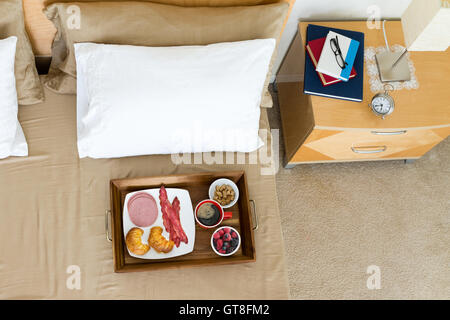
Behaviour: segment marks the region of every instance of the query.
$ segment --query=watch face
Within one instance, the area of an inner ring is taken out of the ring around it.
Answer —
[[[393,107],[392,101],[386,97],[384,96],[376,96],[372,101],[372,107],[374,111],[382,115],[386,115],[390,113]]]

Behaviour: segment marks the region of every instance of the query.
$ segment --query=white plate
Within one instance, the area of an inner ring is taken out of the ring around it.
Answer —
[[[148,244],[148,238],[152,227],[159,226],[163,228],[163,236],[167,239],[169,239],[169,234],[165,229],[163,224],[161,208],[159,198],[159,188],[142,190],[127,194],[124,202],[123,219],[124,239],[129,231],[132,227],[137,227],[145,231],[142,237],[142,242]],[[183,189],[171,188],[166,188],[169,200],[172,204],[173,199],[177,196],[180,201],[180,219],[181,225],[188,239],[188,244],[181,242],[179,247],[174,246],[172,250],[168,253],[158,253],[152,248],[144,255],[135,255],[127,249],[130,256],[142,259],[163,259],[175,257],[187,254],[193,251],[195,240],[195,222],[193,209],[191,199],[188,191]],[[154,224],[148,227],[139,227],[132,223],[128,213],[128,201],[133,195],[140,192],[144,192],[153,196],[157,204],[158,210],[158,216]]]

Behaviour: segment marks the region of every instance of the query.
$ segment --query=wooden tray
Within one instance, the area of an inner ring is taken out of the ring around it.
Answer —
[[[257,222],[253,224],[246,177],[244,170],[230,172],[213,172],[194,174],[187,174],[147,177],[143,178],[110,180],[111,210],[106,212],[106,230],[108,240],[112,241],[114,266],[114,272],[128,272],[147,271],[178,267],[231,264],[249,262],[254,262],[256,259],[254,239],[254,231],[257,227]],[[122,216],[124,201],[127,193],[145,189],[158,188],[163,184],[167,187],[182,188],[189,191],[192,202],[193,208],[202,200],[208,199],[208,192],[210,184],[218,178],[227,178],[235,182],[239,189],[239,201],[232,207],[225,210],[233,213],[233,219],[224,221],[221,225],[228,225],[237,229],[241,236],[241,245],[239,249],[234,255],[227,257],[218,256],[213,251],[210,244],[210,239],[214,229],[203,229],[196,224],[196,234],[193,252],[182,256],[167,259],[151,260],[138,259],[130,256],[125,245],[122,222]]]

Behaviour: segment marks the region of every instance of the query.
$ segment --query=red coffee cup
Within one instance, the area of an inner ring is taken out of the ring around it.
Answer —
[[[208,229],[217,227],[223,220],[231,219],[232,217],[232,212],[225,212],[221,206],[217,201],[209,199],[202,201],[198,203],[195,209],[195,219],[199,225],[203,228]],[[213,205],[217,208],[220,215],[218,222],[213,225],[206,225],[201,222],[197,216],[199,208],[204,204],[207,204],[205,203],[209,203]]]

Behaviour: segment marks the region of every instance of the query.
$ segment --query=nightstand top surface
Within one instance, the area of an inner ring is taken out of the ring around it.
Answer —
[[[363,103],[353,102],[316,96],[310,96],[314,115],[315,126],[321,128],[428,128],[450,126],[450,50],[443,52],[409,52],[414,65],[416,77],[419,84],[418,89],[403,89],[390,92],[395,102],[395,111],[389,116],[383,120],[372,113],[369,107],[369,103],[375,94],[370,89],[369,76],[365,65],[364,76]],[[365,48],[384,46],[385,44],[382,29],[369,29],[365,21],[340,21],[338,22],[300,22],[299,28],[302,41],[305,46],[307,24],[314,24],[363,32],[365,36]],[[399,44],[405,47],[402,25],[400,21],[386,21],[386,29],[389,45]]]

